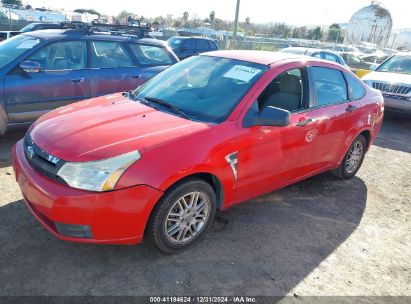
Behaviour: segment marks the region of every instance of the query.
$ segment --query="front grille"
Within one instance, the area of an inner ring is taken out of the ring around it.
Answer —
[[[53,156],[49,154],[35,144],[28,133],[27,133],[24,139],[24,152],[27,160],[31,167],[38,172],[43,175],[58,182],[66,184],[62,178],[57,175],[58,170],[64,165],[64,161]]]
[[[373,82],[373,88],[382,91],[383,93],[387,93],[397,95],[406,95],[411,92],[411,87],[406,86],[389,84],[385,83],[377,82]]]

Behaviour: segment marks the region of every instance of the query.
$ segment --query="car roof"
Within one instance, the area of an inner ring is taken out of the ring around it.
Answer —
[[[305,55],[296,54],[288,53],[276,52],[253,50],[221,50],[219,51],[215,51],[202,53],[198,56],[212,56],[230,59],[246,61],[269,66],[277,62],[284,61],[298,61],[305,62],[309,64],[316,63],[321,63],[325,64],[330,67],[333,67],[341,69],[342,68],[348,71],[350,70],[348,67],[335,62]]]
[[[310,55],[312,54],[321,52],[328,53],[339,56],[340,54],[341,53],[337,52],[327,49],[320,49],[314,48],[311,48],[307,49],[306,55]]]
[[[95,39],[113,41],[130,41],[149,44],[160,46],[164,46],[168,45],[164,41],[152,38],[140,38],[136,36],[130,35],[115,35],[108,33],[110,32],[105,33],[93,32],[88,32],[84,30],[72,29],[47,29],[45,30],[41,30],[24,33],[21,35],[25,35],[43,39],[46,40],[56,40],[72,38],[88,40],[89,39]]]
[[[199,55],[205,55],[233,59],[251,62],[265,65],[269,65],[282,60],[293,59],[305,60],[307,57],[301,55],[289,53],[275,52],[268,51],[248,50],[222,50],[218,51],[207,52]],[[319,60],[317,60],[323,62],[325,61]]]
[[[391,56],[403,56],[410,57],[411,56],[411,52],[401,52],[399,53],[394,54]]]

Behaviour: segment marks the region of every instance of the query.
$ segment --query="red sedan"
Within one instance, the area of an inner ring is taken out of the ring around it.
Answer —
[[[203,237],[212,223],[215,212],[322,172],[330,170],[341,179],[352,178],[359,169],[367,150],[378,134],[382,123],[384,106],[381,93],[367,86],[349,70],[337,64],[290,54],[253,51],[217,51],[190,58],[171,67],[134,91],[91,99],[57,109],[39,119],[13,148],[13,164],[17,179],[28,207],[39,221],[53,234],[63,240],[92,243],[136,244],[146,236],[162,250],[169,253],[184,249]]]

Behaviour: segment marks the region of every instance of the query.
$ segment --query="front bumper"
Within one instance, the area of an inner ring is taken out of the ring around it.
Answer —
[[[411,113],[411,100],[408,98],[398,98],[384,94],[383,93],[384,99],[384,106],[389,110]]]
[[[13,168],[27,206],[40,223],[55,236],[63,240],[86,243],[117,244],[135,244],[141,242],[144,234],[145,227],[153,207],[164,192],[145,185],[141,185],[119,190],[99,193],[74,189],[41,175],[28,164],[23,149],[23,143],[21,139],[13,148]],[[61,225],[86,227],[90,230],[90,234],[86,233],[81,237],[73,237],[60,234]]]

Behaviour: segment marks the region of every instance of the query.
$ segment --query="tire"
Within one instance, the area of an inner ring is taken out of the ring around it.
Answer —
[[[5,134],[7,130],[8,124],[7,117],[3,110],[2,109],[0,104],[0,136]]]
[[[367,147],[367,141],[363,135],[358,135],[352,143],[349,148],[343,160],[340,165],[337,169],[331,171],[333,175],[341,179],[349,179],[355,176],[361,166],[364,159]]]
[[[206,233],[212,224],[216,210],[216,195],[212,187],[206,182],[200,179],[191,179],[175,185],[169,189],[156,205],[150,218],[148,229],[148,236],[152,243],[156,245],[159,249],[168,254],[176,253],[184,250],[200,240]]]

